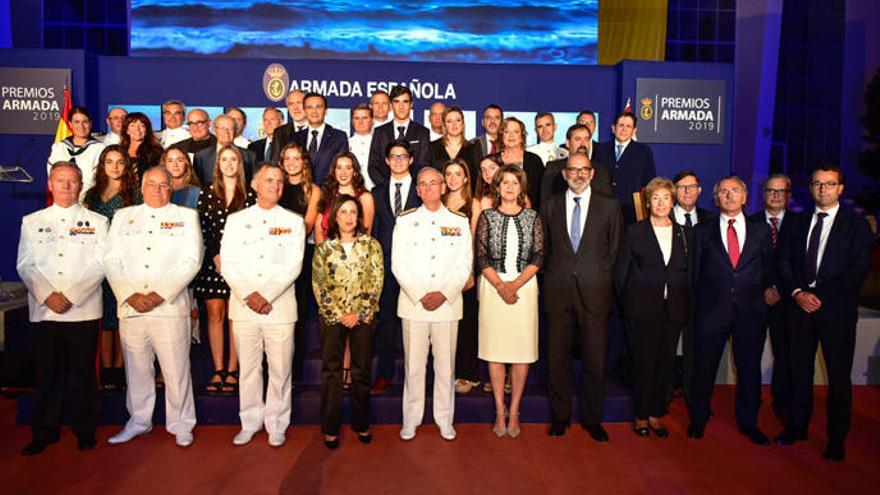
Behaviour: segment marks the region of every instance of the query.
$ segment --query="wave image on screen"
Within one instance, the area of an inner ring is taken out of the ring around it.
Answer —
[[[532,0],[428,0],[423,2],[362,0],[131,0],[131,25],[130,46],[132,55],[161,56],[200,56],[254,58],[290,58],[493,63],[595,64],[598,39],[598,0],[575,0],[567,2]]]

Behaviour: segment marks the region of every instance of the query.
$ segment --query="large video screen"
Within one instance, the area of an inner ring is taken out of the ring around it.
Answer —
[[[133,55],[166,56],[172,55],[253,58],[289,58],[493,63],[596,64],[598,39],[598,0],[574,0],[566,2],[542,0],[430,0],[422,1],[332,0],[131,0],[131,51]]]

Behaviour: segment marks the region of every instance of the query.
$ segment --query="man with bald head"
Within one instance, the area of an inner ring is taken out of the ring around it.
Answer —
[[[102,314],[102,296],[101,283],[104,278],[102,257],[109,223],[103,216],[82,207],[78,202],[82,186],[82,174],[77,166],[69,162],[56,162],[50,169],[48,187],[54,198],[54,205],[23,217],[18,252],[17,270],[28,291],[29,320],[34,324],[33,339],[37,369],[37,385],[32,424],[32,439],[21,455],[36,455],[59,439],[60,429],[66,388],[70,392],[67,405],[80,450],[89,450],[95,447],[96,405],[97,394],[94,362],[97,348],[98,322]]]
[[[109,439],[110,444],[124,443],[150,431],[156,395],[154,381],[154,357],[158,358],[164,376],[166,431],[175,436],[178,447],[188,447],[193,441],[192,430],[196,423],[189,358],[191,297],[187,287],[200,268],[204,250],[198,216],[196,210],[171,204],[171,176],[164,168],[157,166],[145,171],[141,188],[144,204],[119,209],[115,214],[104,259],[107,279],[118,301],[119,330],[127,378],[126,404],[130,417],[123,430]]]
[[[108,112],[106,120],[107,132],[97,139],[107,146],[114,144],[119,144],[120,140],[120,134],[123,122],[128,113],[124,108],[118,107],[114,107]]]
[[[570,157],[547,162],[541,185],[541,197],[543,201],[557,194],[563,193],[568,187],[563,172],[567,165]],[[592,142],[592,134],[588,126],[580,124],[576,124],[569,127],[566,133],[567,145],[572,155],[577,154],[584,155],[589,159]],[[591,190],[612,196],[611,180],[610,174],[606,165],[594,160],[589,160],[594,173],[590,184]]]
[[[203,185],[211,184],[213,180],[213,172],[218,152],[220,148],[226,145],[233,145],[236,128],[235,119],[225,114],[214,118],[214,130],[216,137],[216,147],[207,148],[195,154],[193,165],[195,173]],[[236,146],[241,155],[246,181],[250,183],[256,163],[256,158],[253,152],[242,147]]]
[[[189,153],[192,161],[195,154],[205,149],[216,147],[217,140],[210,132],[211,121],[206,111],[200,108],[197,108],[190,111],[187,115],[187,126],[191,137],[180,142],[176,146]]]
[[[391,270],[400,287],[397,312],[402,321],[404,354],[406,374],[403,395],[403,423],[400,435],[401,440],[412,440],[423,419],[426,367],[429,350],[433,353],[434,378],[433,391],[433,417],[444,440],[455,440],[456,432],[453,427],[455,359],[458,326],[463,310],[462,291],[472,270],[472,241],[468,219],[463,213],[449,211],[443,204],[441,198],[446,188],[444,179],[439,170],[426,166],[418,174],[415,185],[423,206],[400,212],[393,233],[391,253]]]
[[[429,113],[429,122],[430,126],[429,128],[430,140],[433,141],[442,137],[444,132],[443,123],[443,114],[446,109],[446,105],[440,102],[435,102],[430,106]]]

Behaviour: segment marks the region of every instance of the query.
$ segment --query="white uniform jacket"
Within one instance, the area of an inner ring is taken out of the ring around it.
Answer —
[[[102,294],[100,285],[104,278],[102,258],[107,237],[108,222],[106,218],[77,204],[68,208],[54,205],[23,217],[20,240],[18,248],[17,271],[28,290],[29,318],[31,322],[48,321],[84,321],[98,319],[102,316]],[[63,314],[55,313],[43,303],[53,292],[61,292],[74,306]]]
[[[294,282],[300,273],[303,261],[305,240],[305,224],[301,216],[277,205],[268,210],[255,205],[230,215],[227,219],[220,251],[222,275],[231,289],[229,305],[229,317],[234,321],[244,321],[270,323],[292,323],[297,321],[297,307],[294,286]],[[257,292],[272,304],[272,311],[265,316],[250,309],[244,299],[253,292]]]
[[[160,132],[156,136],[163,148],[167,149],[171,146],[191,138],[191,134],[183,126],[173,129],[169,129],[167,128]]]
[[[401,288],[398,304],[398,316],[407,319],[432,322],[453,321],[462,319],[462,290],[472,270],[472,240],[468,218],[463,215],[451,212],[443,206],[434,213],[423,206],[403,212],[398,216],[393,234],[391,268]],[[419,300],[426,294],[435,291],[441,291],[446,298],[445,302],[434,311],[426,311]]]
[[[191,298],[187,287],[200,268],[204,250],[198,216],[195,210],[170,204],[160,208],[153,208],[145,204],[119,209],[114,216],[110,231],[108,246],[104,261],[108,281],[117,299],[119,318],[138,316],[165,317],[189,316],[191,308]],[[166,301],[147,313],[139,313],[125,302],[134,293],[147,294],[154,291]]]

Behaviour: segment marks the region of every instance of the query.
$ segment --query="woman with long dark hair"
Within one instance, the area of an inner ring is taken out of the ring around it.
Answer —
[[[128,158],[140,181],[147,169],[160,164],[160,158],[163,152],[163,148],[155,136],[149,119],[144,113],[134,112],[126,115],[121,132],[120,145],[127,153]]]

